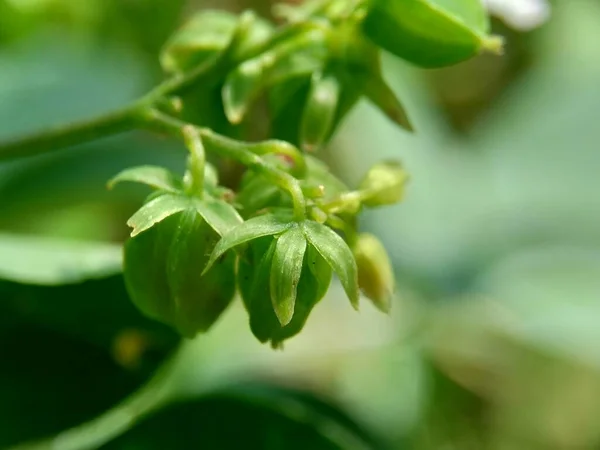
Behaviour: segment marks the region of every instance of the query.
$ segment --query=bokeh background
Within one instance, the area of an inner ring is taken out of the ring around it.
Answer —
[[[353,110],[324,156],[339,176],[354,186],[369,165],[385,158],[401,159],[412,177],[403,204],[364,215],[362,228],[378,235],[390,251],[398,280],[398,294],[390,317],[382,315],[364,300],[360,313],[353,312],[336,284],[314,312],[305,330],[279,353],[262,346],[251,336],[241,302],[236,302],[210,333],[184,345],[177,353],[168,388],[176,403],[142,420],[102,449],[272,448],[462,450],[583,450],[600,448],[600,51],[600,3],[595,0],[555,0],[550,16],[522,23],[510,15],[494,19],[494,30],[507,38],[504,57],[484,56],[445,70],[423,71],[385,57],[386,76],[405,103],[418,132],[412,135],[396,128],[367,104]],[[131,133],[43,157],[0,164],[0,449],[50,435],[93,418],[135,392],[176,349],[180,341],[169,329],[143,318],[128,301],[119,272],[120,246],[128,232],[125,222],[146,194],[143,189],[124,188],[108,193],[105,181],[124,167],[151,162],[182,171],[184,152],[180,143],[148,134]],[[251,7],[268,16],[271,4],[266,0],[223,1],[173,0],[0,0],[0,139],[99,114],[127,104],[162,79],[156,55],[171,32],[196,9],[214,7],[237,11]]]

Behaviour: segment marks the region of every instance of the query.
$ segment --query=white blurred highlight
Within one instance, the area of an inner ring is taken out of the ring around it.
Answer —
[[[551,12],[551,7],[548,0],[483,0],[483,2],[491,14],[496,16],[503,20],[507,25],[521,31],[529,31],[540,26],[549,19]]]

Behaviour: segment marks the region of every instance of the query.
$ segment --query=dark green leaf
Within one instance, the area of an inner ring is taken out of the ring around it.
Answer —
[[[205,272],[227,251],[237,246],[261,237],[278,234],[283,232],[293,226],[293,222],[290,222],[284,218],[271,214],[260,216],[251,219],[232,229],[218,242],[213,251],[206,267]]]
[[[301,224],[307,239],[327,262],[339,278],[354,308],[358,309],[359,300],[358,273],[356,262],[351,250],[342,238],[327,226],[311,221],[306,221]]]
[[[116,244],[109,243],[73,241],[41,237],[2,233],[0,237],[0,279],[8,280],[26,284],[45,285],[55,285],[77,283],[87,279],[107,277],[120,272],[122,263],[121,246]]]
[[[271,298],[274,310],[282,326],[289,324],[293,317],[298,285],[301,275],[305,251],[307,246],[306,239],[302,231],[298,227],[294,227],[277,238],[277,244],[271,267],[270,278],[270,288]]]
[[[162,167],[156,166],[139,166],[122,171],[108,182],[108,188],[111,189],[118,183],[123,182],[130,182],[141,183],[163,191],[175,193],[181,191],[182,187],[180,179],[170,171]]]
[[[170,194],[165,194],[154,199],[144,205],[128,220],[127,225],[133,228],[130,236],[133,237],[152,227],[152,226],[170,216],[193,206],[191,199],[182,196]]]

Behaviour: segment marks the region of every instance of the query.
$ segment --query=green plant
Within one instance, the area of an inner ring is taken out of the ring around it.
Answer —
[[[358,217],[362,209],[389,205],[402,200],[407,175],[397,162],[381,163],[370,169],[356,190],[350,189],[313,155],[329,142],[341,122],[360,98],[365,97],[399,126],[412,130],[406,111],[381,75],[380,47],[421,66],[436,67],[459,62],[485,49],[499,50],[498,39],[488,37],[487,18],[478,0],[451,2],[457,7],[447,8],[441,0],[324,0],[295,7],[279,6],[276,11],[285,20],[278,28],[248,11],[239,17],[220,11],[202,11],[190,19],[166,44],[159,58],[168,79],[125,109],[88,121],[0,144],[0,160],[43,154],[131,129],[144,129],[180,137],[188,150],[186,172],[179,175],[153,165],[123,170],[109,182],[109,188],[123,181],[148,185],[154,190],[128,222],[132,236],[124,245],[124,277],[131,300],[145,315],[172,326],[187,338],[210,329],[233,299],[237,286],[250,317],[250,328],[257,339],[276,348],[301,331],[312,309],[325,296],[333,274],[337,275],[353,307],[358,308],[360,290],[385,312],[395,286],[388,256],[376,237],[359,233]],[[157,406],[163,399],[160,376],[120,409],[135,417]],[[93,448],[119,432],[119,426],[96,435],[84,427],[67,436],[66,448]],[[221,184],[224,162],[237,164],[244,168],[241,178]],[[95,428],[106,429],[110,415]]]

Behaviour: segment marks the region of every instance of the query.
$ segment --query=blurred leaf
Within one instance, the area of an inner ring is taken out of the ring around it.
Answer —
[[[28,440],[42,438],[91,419],[122,399],[136,388],[140,380],[117,365],[111,358],[109,353],[95,346],[44,327],[26,325],[14,320],[8,328],[0,327],[0,357],[2,364],[0,375],[0,418],[2,425],[0,436],[0,447],[5,448]]]
[[[288,449],[351,450],[383,449],[381,445],[362,427],[349,418],[343,411],[308,394],[266,386],[242,386],[216,392],[200,399],[174,405],[160,412],[103,448],[107,450],[141,447],[147,450],[169,448],[174,450],[198,446],[207,449],[239,448],[258,449]],[[231,432],[231,423],[235,423],[236,433]]]
[[[180,191],[182,188],[179,177],[165,168],[158,166],[140,166],[134,168],[126,169],[115,176],[107,183],[110,190],[117,184],[123,182],[132,182],[144,184],[156,189],[160,189],[165,191],[174,193]]]
[[[2,233],[0,237],[0,278],[6,280],[29,284],[46,285],[52,285],[76,283],[87,279],[107,277],[119,273],[121,269],[122,258],[120,245],[116,244],[96,242],[86,242],[63,240],[49,238]]]

